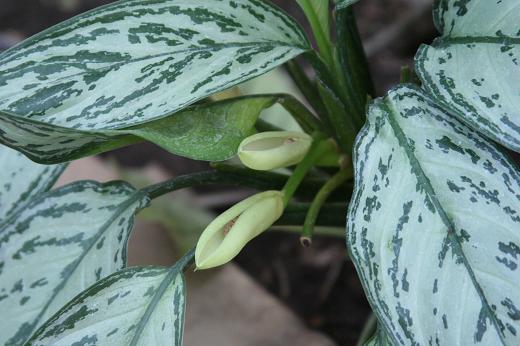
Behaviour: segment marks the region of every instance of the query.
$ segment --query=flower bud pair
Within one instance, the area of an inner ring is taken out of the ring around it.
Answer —
[[[197,269],[206,269],[218,266],[226,263],[235,257],[248,242],[270,227],[282,214],[284,209],[283,198],[283,193],[279,191],[266,191],[252,196],[240,202],[229,209],[215,219],[206,227],[198,241],[195,254],[195,258]]]

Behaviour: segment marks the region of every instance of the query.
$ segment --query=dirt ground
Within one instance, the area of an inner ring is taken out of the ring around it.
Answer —
[[[319,238],[310,249],[301,248],[296,235],[269,232],[263,235],[249,245],[238,257],[236,261],[242,268],[271,292],[282,300],[312,328],[326,333],[340,345],[354,345],[370,311],[352,264],[347,259],[343,239]],[[428,43],[436,36],[431,17],[431,0],[363,0],[356,7],[360,29],[370,61],[379,95],[399,81],[400,67],[406,65],[411,66],[414,52],[421,43]],[[5,49],[20,40],[75,14],[107,2],[103,0],[3,0],[0,9],[0,49]],[[143,144],[117,151],[105,156],[127,166],[140,167],[152,161],[159,163],[174,175],[196,171],[205,168],[205,164],[180,158],[176,158],[151,145]],[[303,16],[292,0],[277,0],[278,4],[301,20]],[[212,189],[196,190],[200,194],[212,193]]]

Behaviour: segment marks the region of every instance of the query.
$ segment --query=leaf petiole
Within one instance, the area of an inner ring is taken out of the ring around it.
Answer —
[[[314,228],[321,209],[323,205],[332,192],[342,185],[342,184],[353,176],[352,166],[350,169],[342,169],[326,182],[316,195],[315,198],[311,204],[304,223],[301,238],[300,238],[302,245],[307,247],[311,245]]]
[[[284,205],[286,206],[302,182],[309,171],[315,164],[316,162],[329,148],[325,135],[320,132],[315,132],[313,135],[313,142],[308,152],[305,157],[296,167],[296,168],[282,190],[284,194]]]

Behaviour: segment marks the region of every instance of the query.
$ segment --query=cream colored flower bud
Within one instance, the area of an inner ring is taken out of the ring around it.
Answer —
[[[195,258],[197,269],[206,269],[218,266],[226,263],[235,257],[248,242],[270,227],[282,214],[284,209],[283,200],[283,193],[279,191],[267,191],[254,195],[238,203],[220,215],[207,226],[200,237],[196,247]]]
[[[238,149],[238,155],[242,163],[249,168],[257,170],[271,170],[290,166],[299,163],[304,157],[308,151],[312,143],[312,139],[309,135],[299,132],[277,131],[271,132],[264,132],[253,135],[243,140]]]

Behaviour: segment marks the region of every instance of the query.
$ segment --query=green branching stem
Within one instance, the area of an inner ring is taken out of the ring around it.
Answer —
[[[316,225],[314,233],[316,236],[334,238],[340,238],[345,239],[345,221],[343,217],[343,226],[336,225],[334,226],[326,226]],[[278,225],[276,222],[269,230],[269,231],[286,233],[290,234],[301,235],[301,226],[287,225],[288,226],[282,225]]]
[[[327,203],[323,205],[316,222],[316,225],[320,227],[328,227],[319,233],[323,235],[338,236],[345,237],[345,226],[346,222],[345,217],[345,211],[347,208],[346,202],[341,203]],[[294,231],[301,235],[301,225],[303,224],[311,206],[311,203],[290,202],[285,209],[281,218],[276,221],[275,226],[283,226],[289,230],[288,226],[295,226]],[[331,230],[330,227],[341,228],[341,233],[336,229]],[[293,231],[292,227],[290,230]]]
[[[312,238],[315,225],[323,205],[333,191],[340,187],[345,182],[352,177],[353,174],[352,169],[342,169],[326,182],[316,195],[310,206],[309,210],[304,222],[301,238],[300,237],[302,245],[306,246],[310,246],[312,242]]]
[[[220,184],[251,187],[260,190],[266,190],[275,188],[281,184],[259,179],[258,178],[241,174],[236,174],[231,172],[209,171],[205,171],[187,175],[179,176],[170,180],[152,185],[142,189],[151,199],[154,199],[174,191],[185,188],[196,186]]]
[[[160,197],[171,192],[186,188],[197,186],[219,185],[244,186],[262,191],[269,190],[281,190],[286,184],[290,178],[288,175],[271,172],[256,171],[241,167],[237,167],[221,163],[214,163],[213,166],[216,170],[200,172],[181,176],[143,188],[142,191],[152,199]],[[301,188],[298,192],[298,196],[307,198],[314,196],[325,182],[325,179],[307,178],[300,183]],[[347,184],[346,187],[349,192],[353,189],[351,185]]]
[[[329,148],[326,138],[321,132],[315,132],[313,135],[313,142],[306,156],[296,167],[296,168],[282,190],[284,194],[284,205],[286,206],[306,176],[310,169],[314,166],[316,162]]]
[[[254,170],[241,166],[220,162],[211,163],[211,167],[221,172],[233,173],[231,174],[239,180],[243,177],[248,181],[253,180],[255,181],[255,186],[263,186],[267,189],[282,189],[285,185],[290,177],[288,174],[279,173],[267,171],[260,171]],[[308,198],[313,198],[326,182],[326,179],[321,177],[311,177],[307,176],[301,183],[295,194],[299,197]],[[347,191],[349,198],[353,189],[353,185],[352,181],[349,181],[344,184],[344,190]],[[346,197],[342,194],[334,193],[330,199],[337,201],[344,201]]]

